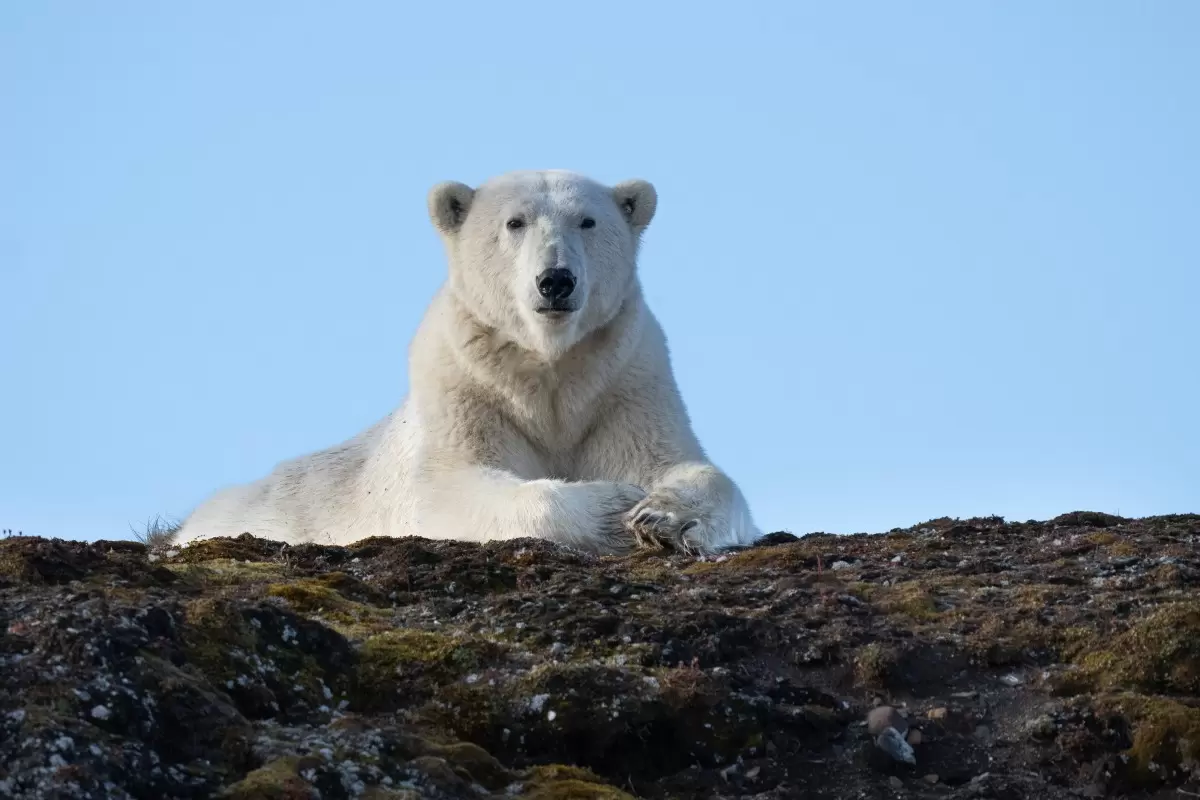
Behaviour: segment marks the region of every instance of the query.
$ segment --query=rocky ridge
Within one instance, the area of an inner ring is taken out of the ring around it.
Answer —
[[[704,560],[666,552],[599,559],[530,539],[483,545],[416,539],[370,539],[350,547],[292,546],[241,536],[158,552],[132,541],[71,542],[18,536],[0,539],[0,797],[37,798],[630,798],[947,798],[1200,797],[1200,515],[1129,519],[1078,511],[1044,523],[941,519],[879,535],[773,534],[757,547]]]

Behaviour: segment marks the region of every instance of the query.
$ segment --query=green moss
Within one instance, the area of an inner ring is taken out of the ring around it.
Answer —
[[[577,767],[561,765],[547,765],[532,768],[526,779],[525,789],[521,796],[533,800],[635,800],[632,796],[612,786],[603,783],[600,778],[588,770]]]
[[[367,787],[361,796],[361,800],[421,800],[422,796],[419,792],[407,789],[395,789],[378,786]]]
[[[483,743],[496,752],[497,737],[506,717],[507,698],[510,693],[509,687],[502,687],[500,692],[494,687],[476,684],[470,685],[460,682],[439,687],[438,702],[422,709],[422,716],[436,729],[451,733],[457,737]]]
[[[198,562],[166,563],[165,568],[178,576],[187,583],[204,587],[225,586],[239,586],[280,580],[286,575],[283,565],[269,562],[244,562],[233,559],[215,559],[210,561]]]
[[[859,684],[870,687],[880,687],[885,685],[889,671],[894,663],[894,654],[881,644],[877,643],[871,643],[861,648],[856,652],[853,663],[856,680]]]
[[[301,579],[284,583],[275,583],[267,587],[267,595],[285,599],[293,609],[301,613],[326,612],[336,612],[344,610],[350,602],[320,581],[309,579]]]
[[[1132,725],[1133,743],[1127,753],[1134,780],[1140,783],[1156,783],[1173,776],[1180,769],[1200,761],[1200,708],[1191,707],[1165,698],[1131,694],[1123,694],[1099,698],[1095,703],[1099,710],[1123,715]]]
[[[223,691],[228,691],[244,713],[253,716],[273,713],[267,710],[272,700],[284,709],[297,708],[296,701],[302,701],[307,708],[314,709],[326,703],[325,689],[341,694],[347,686],[352,653],[345,639],[330,629],[316,625],[305,626],[290,613],[264,605],[252,606],[228,599],[204,599],[185,604],[181,636],[183,649],[189,663]],[[303,628],[303,644],[289,644],[284,632]],[[268,687],[267,695],[248,687],[252,684]]]
[[[359,582],[343,573],[334,572],[315,578],[306,578],[271,584],[266,589],[267,595],[285,600],[294,611],[314,617],[351,639],[365,639],[392,628],[391,611],[348,599],[337,587],[369,593],[369,589],[360,586]]]
[[[220,796],[229,800],[309,800],[313,795],[313,787],[297,775],[297,759],[289,757],[277,760],[251,772],[242,780],[226,789]]]
[[[231,559],[239,561],[262,562],[275,560],[282,548],[280,544],[254,538],[247,533],[234,538],[223,537],[201,540],[190,543],[169,560],[170,563],[201,563]]]
[[[510,784],[513,776],[495,757],[478,745],[467,742],[456,742],[445,745],[429,745],[428,754],[443,758],[449,763],[468,772],[472,780],[491,790],[499,790]]]
[[[429,694],[442,685],[451,683],[483,665],[500,657],[505,649],[503,645],[480,639],[452,637],[435,632],[411,629],[398,629],[374,635],[365,640],[360,648],[353,703],[358,708],[386,708],[391,704],[398,690],[404,686],[410,693]]]
[[[212,681],[220,683],[237,677],[237,670],[229,655],[237,648],[251,653],[256,649],[257,637],[240,613],[229,602],[205,599],[190,603],[185,606],[185,625],[183,631],[183,645],[189,661],[199,668]]]
[[[1135,623],[1126,631],[1107,641],[1103,649],[1092,649],[1078,656],[1077,663],[1081,669],[1076,681],[1094,690],[1136,689],[1149,692],[1159,692],[1195,696],[1200,694],[1200,602],[1190,601],[1163,606]]]
[[[725,572],[762,571],[800,572],[815,571],[819,555],[829,543],[818,537],[809,537],[804,540],[773,546],[753,548],[734,553],[719,561],[697,561],[681,571],[686,575],[701,575],[717,570]]]
[[[881,587],[875,602],[883,614],[900,615],[921,621],[930,621],[938,618],[939,613],[933,596],[925,584],[913,581],[896,584],[890,587]]]

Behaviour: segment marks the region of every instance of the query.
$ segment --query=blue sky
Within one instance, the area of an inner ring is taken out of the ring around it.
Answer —
[[[0,21],[0,527],[69,538],[123,537],[153,513],[181,516],[217,487],[265,474],[277,461],[344,440],[398,405],[406,389],[406,346],[446,267],[424,207],[427,188],[445,178],[473,183],[514,168],[567,167],[609,182],[640,176],[656,183],[661,201],[642,254],[643,285],[669,336],[678,379],[699,434],[713,457],[742,484],[763,527],[797,531],[878,531],[944,514],[1042,518],[1081,507],[1130,515],[1200,511],[1200,53],[1200,4],[1185,0],[1155,2],[959,3],[392,3],[2,3]]]

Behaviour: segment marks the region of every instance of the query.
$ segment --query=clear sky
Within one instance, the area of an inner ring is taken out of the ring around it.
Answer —
[[[424,206],[427,188],[444,178],[474,183],[514,168],[563,167],[610,182],[638,176],[655,182],[661,199],[642,254],[643,285],[669,336],[676,372],[698,432],[712,456],[740,482],[767,530],[870,532],[946,514],[1042,518],[1080,508],[1134,515],[1200,511],[1200,2],[1024,2],[457,3],[79,2],[0,3],[0,527],[69,538],[123,537],[154,513],[182,516],[216,487],[264,475],[277,461],[340,442],[389,412],[406,392],[406,346],[446,267]]]

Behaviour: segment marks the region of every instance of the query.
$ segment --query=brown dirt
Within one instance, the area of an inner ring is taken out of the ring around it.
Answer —
[[[1081,512],[1038,523],[941,519],[879,535],[772,534],[761,546],[711,559],[658,554],[598,559],[529,539],[488,545],[374,538],[351,547],[287,546],[243,536],[160,553],[126,541],[84,543],[23,537],[0,539],[0,797],[463,798],[518,796],[542,798],[712,797],[939,798],[1200,797],[1200,515],[1131,519]],[[915,766],[891,759],[867,731],[866,714],[877,705],[893,705],[912,737]]]

